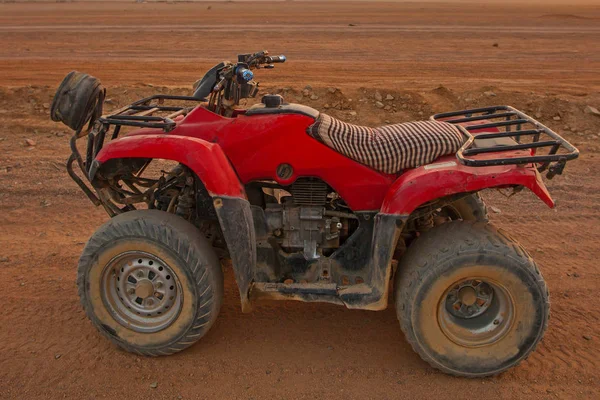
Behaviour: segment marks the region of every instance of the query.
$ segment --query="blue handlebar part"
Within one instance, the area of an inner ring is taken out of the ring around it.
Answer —
[[[252,71],[246,68],[237,68],[236,73],[239,79],[240,79],[246,82],[250,82],[254,77],[254,75]]]

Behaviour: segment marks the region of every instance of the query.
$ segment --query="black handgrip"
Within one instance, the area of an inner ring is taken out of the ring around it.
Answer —
[[[282,55],[278,55],[280,56],[266,56],[265,58],[265,62],[270,64],[271,63],[284,63],[286,60],[286,56]]]

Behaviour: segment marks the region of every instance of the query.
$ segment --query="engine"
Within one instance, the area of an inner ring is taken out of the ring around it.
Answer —
[[[282,249],[288,252],[302,252],[306,260],[316,259],[323,255],[328,255],[338,248],[349,235],[353,225],[351,221],[356,220],[356,216],[347,209],[337,194],[330,189],[328,185],[319,179],[311,178],[300,178],[286,190],[274,190],[266,193],[277,200],[266,203],[265,214],[268,230],[278,243]]]

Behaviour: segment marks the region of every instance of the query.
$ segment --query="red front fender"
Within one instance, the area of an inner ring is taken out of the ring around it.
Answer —
[[[244,189],[239,179],[220,146],[197,138],[183,136],[160,134],[126,136],[106,144],[98,154],[95,161],[102,164],[111,159],[124,158],[152,158],[176,161],[190,168],[202,181],[211,196],[225,196],[241,198],[246,198]]]
[[[452,157],[445,157],[437,162],[408,171],[403,174],[394,182],[384,200],[381,211],[387,214],[393,214],[408,215],[418,207],[426,202],[454,194],[481,190],[487,188],[520,185],[528,188],[550,207],[554,207],[554,203],[537,170],[534,166],[530,165],[519,166],[513,165],[482,167],[468,167],[459,163]]]

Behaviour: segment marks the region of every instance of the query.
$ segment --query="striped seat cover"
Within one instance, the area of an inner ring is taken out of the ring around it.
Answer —
[[[315,123],[306,129],[311,136],[344,155],[381,172],[388,173],[396,173],[402,170],[428,164],[441,156],[456,153],[463,143],[463,136],[457,127],[449,123],[437,121],[421,121],[401,123],[374,128],[359,126],[343,122],[321,112]]]

